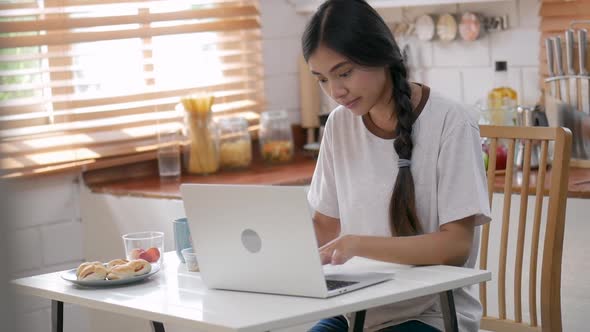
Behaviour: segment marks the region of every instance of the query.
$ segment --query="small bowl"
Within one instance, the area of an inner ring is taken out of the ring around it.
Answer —
[[[199,268],[198,264],[197,257],[193,249],[194,248],[186,248],[181,251],[185,261],[186,262],[187,270],[191,272],[199,272]]]

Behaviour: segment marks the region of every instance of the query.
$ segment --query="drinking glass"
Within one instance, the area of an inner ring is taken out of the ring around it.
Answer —
[[[164,233],[155,231],[147,231],[143,232],[139,232],[124,234],[122,237],[124,244],[126,256],[126,260],[142,259],[155,264],[161,264],[163,260],[164,248]]]
[[[181,172],[180,152],[181,130],[177,127],[169,125],[158,125],[158,148],[157,153],[159,176],[165,178],[176,178],[180,176]]]

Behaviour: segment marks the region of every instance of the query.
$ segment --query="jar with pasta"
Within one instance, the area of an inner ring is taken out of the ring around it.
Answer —
[[[218,123],[220,131],[220,166],[224,169],[239,169],[248,167],[252,160],[252,151],[251,138],[248,129],[248,123],[246,119],[242,117],[229,117],[219,119]]]
[[[194,95],[180,99],[185,112],[185,125],[188,142],[184,149],[185,159],[185,168],[188,173],[205,175],[217,172],[219,168],[219,131],[217,125],[213,120],[212,116],[211,107],[213,103],[213,96],[205,95]]]
[[[292,160],[294,152],[293,141],[290,122],[289,123],[287,112],[283,110],[278,111],[269,111],[261,113],[260,122],[260,127],[259,138],[261,155],[264,161],[270,163],[284,163]]]

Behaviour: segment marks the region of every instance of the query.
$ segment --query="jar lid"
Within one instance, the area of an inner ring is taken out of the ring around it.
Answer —
[[[246,118],[241,116],[229,116],[227,117],[223,117],[217,118],[217,121],[220,125],[225,126],[247,126],[248,123]]]
[[[266,120],[286,119],[288,118],[288,116],[287,111],[283,110],[273,110],[275,111],[270,111],[262,112],[261,115],[261,119]]]

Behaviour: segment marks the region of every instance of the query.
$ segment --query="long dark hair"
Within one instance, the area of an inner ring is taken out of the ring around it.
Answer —
[[[362,66],[371,67],[388,67],[393,85],[392,97],[395,105],[391,114],[397,118],[397,125],[395,131],[397,137],[394,141],[394,147],[400,159],[411,160],[413,147],[413,143],[411,137],[413,125],[417,117],[412,109],[411,100],[411,89],[407,77],[407,69],[404,63],[400,50],[389,28],[377,12],[363,0],[328,0],[323,3],[314,14],[307,25],[302,38],[302,46],[304,58],[307,62],[318,47],[322,44],[346,57],[351,61]],[[391,198],[389,209],[392,234],[402,236],[421,234],[422,229],[416,213],[414,183],[410,167],[403,167],[399,170]]]

